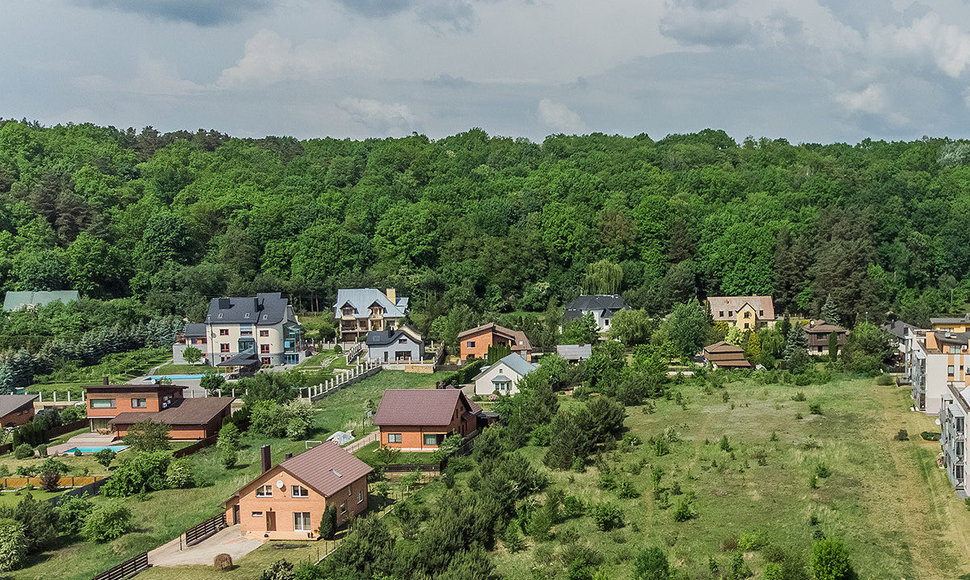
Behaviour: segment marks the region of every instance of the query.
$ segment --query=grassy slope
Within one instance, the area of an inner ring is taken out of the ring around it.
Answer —
[[[18,580],[46,580],[50,578],[69,580],[86,580],[103,570],[141,552],[158,546],[176,537],[187,528],[222,511],[220,504],[239,488],[258,474],[258,448],[264,444],[271,444],[274,463],[281,461],[285,452],[298,453],[306,449],[303,441],[249,437],[243,437],[244,448],[239,455],[239,466],[226,472],[221,466],[214,449],[207,449],[191,456],[195,471],[209,484],[203,487],[189,490],[166,490],[153,493],[144,502],[135,497],[124,500],[133,512],[137,530],[109,544],[97,545],[83,541],[33,557],[29,567],[12,573],[11,578]],[[315,405],[319,410],[315,419],[316,432],[310,439],[324,439],[334,431],[355,428],[359,435],[360,419],[364,417],[368,398],[377,404],[384,390],[390,388],[432,388],[441,375],[406,374],[399,371],[385,371],[323,399]],[[293,561],[290,550],[280,551],[272,544],[257,550],[253,556],[257,562],[267,561],[256,566],[240,566],[233,576],[222,574],[223,578],[257,578],[266,564],[284,555]],[[183,578],[179,569],[170,569],[170,577],[162,570],[155,577]],[[305,556],[316,550],[308,547]],[[95,501],[107,501],[99,496]]]
[[[660,401],[654,414],[645,414],[638,408],[629,409],[626,425],[645,440],[673,426],[684,440],[672,446],[672,453],[659,458],[645,445],[630,453],[616,452],[610,463],[620,467],[643,494],[637,499],[619,500],[614,492],[598,490],[598,469],[590,468],[586,473],[550,472],[551,479],[567,491],[589,501],[612,501],[623,508],[628,526],[612,532],[598,532],[587,517],[561,523],[560,536],[570,529],[606,557],[604,567],[612,578],[630,578],[630,560],[644,545],[662,545],[672,561],[695,577],[706,577],[709,556],[716,557],[724,570],[729,556],[721,551],[722,542],[738,533],[764,531],[775,543],[807,556],[813,530],[808,521],[813,512],[821,518],[820,528],[829,536],[844,536],[854,565],[862,578],[954,578],[970,570],[967,536],[970,531],[970,516],[934,463],[938,445],[921,441],[895,442],[890,439],[900,427],[914,434],[934,428],[933,419],[908,411],[908,392],[904,389],[874,386],[871,380],[861,379],[814,387],[763,386],[735,383],[727,386],[732,400],[723,403],[721,391],[707,396],[692,386],[682,388],[688,400],[687,411],[670,401]],[[684,523],[673,522],[672,508],[660,509],[650,493],[650,467],[660,464],[666,473],[662,485],[669,488],[676,480],[684,490],[695,490],[697,518]],[[508,579],[531,578],[531,567],[546,565],[550,553],[562,548],[555,542],[512,555],[499,548],[496,563]],[[832,475],[811,490],[808,477],[820,461],[832,469]],[[734,460],[715,443],[725,434],[736,449]],[[629,475],[629,467],[641,458],[648,464],[638,476]],[[767,465],[761,467],[751,455],[757,449],[767,450]],[[758,554],[746,556],[757,575],[764,564]],[[824,416],[809,416],[808,403],[820,401]],[[793,402],[790,397],[797,391],[805,391],[809,402]],[[538,461],[543,450],[532,448],[524,451]],[[810,437],[822,446],[817,450],[804,447]],[[778,434],[778,442],[768,441],[773,430]],[[794,419],[799,411],[806,419]]]
[[[215,367],[207,365],[173,364],[168,364],[158,367],[157,374],[162,375],[193,374],[204,374],[215,370]]]

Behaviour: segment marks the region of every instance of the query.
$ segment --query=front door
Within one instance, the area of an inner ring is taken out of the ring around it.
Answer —
[[[266,529],[268,532],[272,531],[276,531],[276,521],[275,512],[271,511],[267,511],[265,515]]]
[[[240,509],[238,504],[237,504],[233,506],[232,523],[232,525],[236,525],[240,523],[239,522]]]

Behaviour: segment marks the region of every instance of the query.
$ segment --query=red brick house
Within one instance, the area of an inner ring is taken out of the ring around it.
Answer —
[[[467,398],[460,389],[390,389],[385,391],[374,418],[374,424],[380,427],[380,445],[404,451],[421,451],[434,452],[447,436],[458,433],[466,438],[479,428],[481,408]]]
[[[367,477],[372,468],[332,442],[326,442],[318,446],[282,462],[274,467],[269,467],[267,446],[263,473],[239,490],[224,504],[227,523],[240,525],[242,531],[248,535],[271,539],[316,539],[322,516],[328,506],[336,507],[338,527],[352,517],[366,510],[368,499]]]
[[[169,438],[176,440],[195,440],[217,434],[225,417],[230,416],[233,397],[184,398],[183,392],[186,387],[175,385],[109,385],[85,386],[87,410],[91,431],[107,433],[113,432],[119,437],[124,435],[133,424],[147,420],[170,425]]]
[[[531,361],[531,345],[528,339],[522,331],[515,331],[498,325],[494,323],[489,323],[465,331],[458,334],[460,357],[462,361],[478,358],[483,359],[488,355],[488,348],[494,345],[508,345],[513,353],[520,354],[526,361]]]
[[[38,397],[38,395],[14,395],[0,395],[0,428],[7,428],[22,425],[31,421],[35,414],[34,402]]]

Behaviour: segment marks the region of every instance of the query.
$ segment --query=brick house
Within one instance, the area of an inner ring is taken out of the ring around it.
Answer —
[[[38,395],[11,395],[0,395],[0,428],[7,428],[22,425],[31,421],[35,415],[34,402],[38,397]]]
[[[271,468],[268,447],[264,447],[263,473],[236,492],[224,505],[227,523],[238,524],[246,535],[270,539],[296,540],[318,539],[317,532],[324,512],[329,505],[336,508],[338,526],[343,525],[352,517],[365,511],[368,503],[367,476],[373,468],[332,442],[325,442]]]
[[[233,397],[218,397],[185,399],[183,395],[184,386],[147,384],[143,385],[108,385],[86,386],[86,408],[91,432],[113,432],[120,437],[126,434],[131,425],[147,420],[170,425],[169,438],[175,440],[196,440],[217,434],[224,418],[230,416]]]
[[[390,389],[385,391],[374,418],[374,425],[380,426],[380,445],[404,451],[421,451],[434,452],[447,436],[458,433],[466,438],[479,428],[481,408],[467,398],[460,389]]]
[[[487,357],[489,347],[496,345],[506,345],[510,347],[512,353],[518,354],[527,361],[531,361],[531,345],[524,332],[509,329],[493,323],[489,323],[465,331],[458,334],[460,357],[462,361],[478,358],[483,359]]]
[[[772,296],[714,296],[707,299],[712,319],[715,323],[724,322],[730,326],[734,326],[743,331],[748,330],[754,331],[763,326],[773,326],[776,321]]]
[[[357,341],[369,332],[400,328],[403,324],[410,300],[406,297],[398,297],[395,289],[387,289],[386,293],[372,288],[362,289],[339,289],[334,306],[334,314],[340,341],[347,342]]]

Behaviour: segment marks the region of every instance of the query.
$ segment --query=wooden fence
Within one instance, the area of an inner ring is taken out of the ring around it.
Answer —
[[[214,445],[218,439],[218,435],[214,435],[209,437],[202,439],[195,443],[186,447],[174,450],[172,454],[174,458],[181,458],[192,454],[204,448]]]
[[[88,424],[88,419],[80,419],[72,423],[63,424],[54,428],[49,431],[49,436],[52,438],[86,427]]]
[[[63,476],[58,481],[58,487],[70,488],[87,486],[107,478],[106,476]],[[0,478],[0,484],[4,488],[22,488],[29,484],[38,487],[42,486],[41,477],[7,477],[5,478]]]
[[[126,561],[103,572],[94,577],[93,580],[124,580],[132,577],[149,568],[148,557],[148,552],[146,551]]]
[[[227,527],[226,519],[224,512],[212,518],[210,518],[192,527],[184,532],[185,546],[192,546],[201,542]]]

